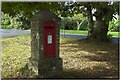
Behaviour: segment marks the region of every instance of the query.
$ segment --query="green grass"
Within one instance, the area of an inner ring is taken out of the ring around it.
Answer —
[[[65,30],[65,33],[76,34],[87,34],[88,32],[88,31],[76,30]],[[64,33],[64,30],[60,30],[61,33]]]
[[[65,30],[65,33],[74,34],[83,34],[87,35],[88,33],[88,31],[78,30]],[[119,32],[108,32],[108,36],[110,33],[110,35],[115,36],[119,36]],[[60,30],[61,33],[64,33],[64,30]]]
[[[118,55],[118,46],[117,44],[103,43],[97,43],[91,42],[87,40],[82,40],[78,39],[68,38],[61,37],[60,40],[60,56],[63,60],[63,71],[58,73],[54,76],[50,76],[53,78],[98,78],[114,78],[118,77]],[[31,54],[30,39],[30,35],[20,35],[22,36],[18,36],[11,38],[2,39],[2,48],[3,46],[2,55],[2,77],[5,78],[23,78],[32,77],[33,75],[32,71],[30,71],[25,68],[25,64],[28,63],[28,58],[29,58]]]
[[[118,32],[109,32],[107,33],[113,36],[120,36],[120,33]]]

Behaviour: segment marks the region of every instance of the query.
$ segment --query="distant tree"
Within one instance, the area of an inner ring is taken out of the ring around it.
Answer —
[[[107,36],[109,21],[111,21],[113,17],[116,17],[113,15],[119,14],[118,11],[118,7],[119,3],[118,2],[114,2],[111,4],[110,4],[107,2],[68,2],[66,6],[63,7],[64,12],[63,12],[65,15],[66,17],[66,13],[70,15],[70,16],[76,13],[82,13],[86,16],[88,17],[88,26],[89,24],[88,30],[89,36],[88,34],[88,39],[90,39],[100,41],[107,41],[108,39],[107,40]],[[93,15],[96,19],[96,27],[94,27],[93,19]]]
[[[92,38],[95,39],[99,40],[100,41],[107,41],[107,35],[108,31],[109,21],[110,21],[114,18],[112,17],[116,17],[114,15],[118,14],[118,4],[119,6],[118,2],[114,2],[113,4],[109,5],[108,2],[101,2],[103,3],[96,2],[98,3],[94,3],[93,2],[92,7],[96,10],[93,15],[96,17],[96,28],[95,26]]]

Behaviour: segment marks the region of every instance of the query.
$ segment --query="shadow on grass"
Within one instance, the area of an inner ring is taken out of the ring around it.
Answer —
[[[50,76],[47,78],[73,78],[76,79],[74,78],[85,79],[92,79],[90,78],[95,79],[111,79],[109,78],[114,79],[118,79],[118,76],[116,75],[116,71],[112,71],[112,72],[103,67],[97,66],[92,69],[86,68],[88,69],[81,70],[77,70],[71,69],[73,70],[64,70],[60,72],[55,74],[55,75]],[[113,74],[114,73],[114,75],[110,75]]]
[[[73,52],[80,52],[78,51],[80,50],[86,52],[94,54],[92,55],[82,55],[84,56],[78,55],[74,57],[77,58],[85,58],[90,61],[88,62],[93,62],[93,63],[95,62],[100,64],[93,66],[92,68],[88,68],[90,67],[80,70],[73,70],[75,69],[69,70],[64,70],[64,71],[60,73],[66,75],[64,76],[61,75],[64,78],[64,77],[71,78],[118,78],[119,75],[118,70],[118,64],[119,54],[118,50],[119,50],[118,44],[114,44],[109,42],[108,44],[107,42],[101,43],[95,42],[84,40],[86,39],[82,40],[82,39],[80,40],[73,40],[70,42],[66,44],[61,45],[61,47],[66,48],[66,49],[65,49],[68,53]],[[78,50],[77,49],[71,50],[70,49],[74,48],[76,48],[80,49]],[[66,46],[68,47],[67,49],[66,47]],[[57,77],[61,76],[60,75],[58,76]],[[68,49],[69,47],[69,49],[68,51]],[[82,54],[84,54],[83,52]],[[69,45],[70,44],[72,45]],[[77,47],[76,46],[77,44]],[[106,64],[103,64],[104,63]]]

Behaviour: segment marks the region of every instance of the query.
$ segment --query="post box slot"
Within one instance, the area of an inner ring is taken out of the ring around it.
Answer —
[[[56,23],[54,22],[44,22],[44,27],[56,27]]]
[[[45,26],[45,28],[54,28],[54,26]]]

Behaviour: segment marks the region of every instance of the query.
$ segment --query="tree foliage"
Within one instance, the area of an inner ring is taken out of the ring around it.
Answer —
[[[58,4],[57,2],[2,2],[2,12],[7,13],[8,13],[13,16],[16,14],[17,14],[22,11],[23,13],[24,11],[24,15],[30,18],[31,17],[37,12],[40,10],[45,9],[47,9],[52,10],[52,11],[57,13],[57,11],[55,10],[57,10],[59,5]]]
[[[114,20],[113,18],[113,20],[109,22],[109,31],[118,32],[119,32],[119,29],[118,20]]]
[[[8,19],[10,19],[9,20],[10,24],[5,25],[4,23],[2,26],[2,28],[13,29],[26,29],[30,28],[30,18],[32,18],[32,16],[36,14],[39,10],[46,9],[50,9],[48,10],[55,12],[53,13],[59,14],[58,7],[59,4],[56,2],[2,2],[2,12],[6,14],[9,14],[9,18],[8,17],[7,20],[4,20],[2,19],[3,24],[4,22],[7,23],[6,21],[8,21]]]
[[[6,14],[2,13],[2,19],[1,17],[2,23],[2,29],[30,29],[30,23],[28,19],[28,18],[25,17],[22,13],[22,12],[18,14],[14,16],[15,17],[8,15],[10,14]]]

